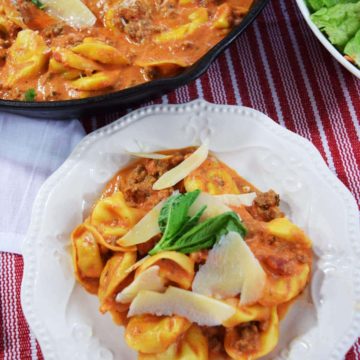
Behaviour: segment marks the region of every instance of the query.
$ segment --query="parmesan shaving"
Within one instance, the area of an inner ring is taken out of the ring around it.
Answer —
[[[245,305],[255,303],[262,295],[266,279],[266,275],[259,262],[255,257],[246,243],[237,232],[231,232],[226,235],[210,250],[206,263],[201,266],[194,279],[192,287],[194,292],[218,298],[226,298],[233,297],[241,293],[240,304]]]
[[[257,196],[255,192],[251,192],[253,193],[239,194],[230,194],[214,195],[215,199],[219,200],[225,205],[238,207],[239,206],[251,206],[253,202],[256,197]]]
[[[161,190],[173,186],[183,179],[200,166],[207,158],[209,149],[208,150],[208,145],[205,143],[200,147],[181,163],[170,170],[164,173],[153,185],[153,190]]]
[[[70,25],[77,28],[90,27],[94,25],[96,21],[96,17],[84,3],[80,0],[40,0],[45,6],[45,11],[49,13],[52,16],[54,16],[64,21]]]
[[[189,216],[194,216],[203,206],[207,206],[200,220],[202,221],[209,218],[214,217],[226,212],[232,211],[232,209],[223,203],[223,201],[215,196],[207,193],[201,192],[195,202],[192,205],[189,210]]]
[[[130,285],[125,288],[119,293],[117,295],[115,301],[122,303],[130,303],[137,295],[140,291],[145,290],[150,290],[158,292],[161,292],[165,290],[165,280],[159,276],[159,271],[160,267],[156,265],[147,269],[138,276],[134,280]]]
[[[175,315],[182,316],[194,323],[205,326],[216,326],[221,324],[233,316],[236,312],[235,308],[221,301],[202,295],[178,288],[170,286],[164,294],[146,290],[140,291],[131,304],[128,315],[128,317],[144,314],[153,314],[159,316],[168,316]]]
[[[128,151],[128,155],[129,154],[132,156],[142,158],[159,160],[171,158],[173,156],[171,155],[167,155],[156,153],[135,152],[132,152]]]
[[[239,206],[239,204],[249,204],[251,200],[256,196],[256,194],[228,195],[212,195],[201,192],[189,210],[189,216],[194,216],[203,206],[207,206],[200,220],[203,221],[207,219],[221,214],[226,212],[233,211],[229,206],[225,205],[225,203],[235,206]],[[157,205],[148,213],[130,230],[121,238],[116,242],[120,246],[127,247],[137,245],[146,242],[161,232],[158,224],[158,220],[162,206],[163,206],[166,200],[166,198]],[[173,194],[177,194],[176,190]]]
[[[117,245],[126,247],[144,243],[149,240],[153,237],[160,233],[160,229],[158,223],[159,214],[161,209],[165,202],[165,199],[159,203],[152,209],[131,229],[121,238],[117,241]]]

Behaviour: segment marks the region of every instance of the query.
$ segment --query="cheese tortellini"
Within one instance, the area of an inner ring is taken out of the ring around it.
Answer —
[[[159,317],[152,315],[143,315],[137,316],[131,318],[126,328],[125,339],[128,345],[132,348],[144,354],[156,354],[164,352],[183,334],[187,331],[192,324],[186,319],[178,316],[164,317]]]
[[[209,157],[201,166],[184,179],[184,184],[185,188],[188,192],[198,189],[213,195],[228,194],[239,194],[240,192],[238,187],[234,179],[234,175],[232,170],[223,164],[213,157]]]
[[[177,360],[208,360],[208,341],[202,332],[199,326],[195,325],[192,325],[183,336],[168,347],[166,351],[153,354],[139,353],[138,360],[170,360],[168,359]]]
[[[9,50],[5,66],[4,67],[2,73],[5,79],[4,84],[5,87],[11,87],[20,82],[31,79],[41,74],[46,65],[49,54],[49,51],[44,40],[37,32],[27,29],[19,32],[15,41]]]
[[[194,276],[194,262],[187,256],[183,254],[176,252],[172,252],[168,251],[166,252],[161,252],[158,254],[150,257],[143,262],[136,272],[137,275],[147,269],[151,266],[156,265],[160,267],[159,275],[165,279],[169,282],[177,284],[180,287],[184,289],[190,289]]]
[[[83,222],[72,232],[72,250],[75,275],[79,283],[88,291],[98,296],[100,313],[110,313],[115,324],[125,326],[125,340],[128,346],[137,351],[139,360],[257,360],[273,351],[279,340],[279,322],[292,302],[302,293],[310,279],[312,266],[312,243],[303,230],[291,222],[279,209],[278,195],[272,190],[262,193],[211,154],[198,167],[172,188],[174,192],[166,199],[153,189],[154,181],[185,159],[189,159],[190,148],[175,151],[164,159],[139,159],[120,172],[109,182]],[[232,222],[226,224],[231,230],[221,229],[225,234],[220,233],[211,245],[198,248],[197,243],[212,241],[214,218],[223,219],[225,215],[231,215]],[[83,42],[75,51],[77,56],[96,57]],[[225,5],[217,16],[219,26],[226,26],[228,10]],[[63,71],[68,66],[58,60],[49,60],[53,71]],[[244,231],[241,235],[233,232],[238,216],[243,220]],[[233,205],[227,203],[231,194],[244,200]],[[215,206],[214,213],[203,218],[205,207]],[[136,241],[120,241],[130,231]],[[184,198],[192,212],[184,210]],[[242,281],[251,285],[235,287]],[[116,55],[107,49],[109,58]],[[85,77],[89,79],[101,72]],[[187,252],[191,240],[193,247]]]

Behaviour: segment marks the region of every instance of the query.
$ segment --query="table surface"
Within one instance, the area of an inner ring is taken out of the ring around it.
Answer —
[[[329,55],[307,27],[298,10],[294,0],[273,0],[245,34],[241,37],[215,61],[207,72],[199,79],[164,96],[142,105],[165,103],[181,103],[201,98],[214,103],[243,105],[260,110],[282,125],[310,140],[318,149],[330,168],[352,192],[359,206],[360,203],[360,81],[344,69]],[[21,309],[20,290],[23,271],[23,261],[21,256],[0,252],[0,359],[14,360],[43,359],[41,351],[34,335],[29,329]],[[116,119],[132,109],[81,120],[88,133]],[[360,359],[360,344],[359,339],[346,355],[346,360]]]

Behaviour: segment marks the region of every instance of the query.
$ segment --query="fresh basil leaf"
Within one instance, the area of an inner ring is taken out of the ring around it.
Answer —
[[[161,233],[164,234],[167,226],[171,210],[174,203],[178,200],[181,195],[182,194],[174,194],[167,199],[160,212],[158,222]]]
[[[184,254],[190,254],[199,251],[199,250],[208,249],[212,248],[217,241],[216,239],[215,242],[213,238],[209,238],[207,241],[202,243],[201,247],[198,246],[200,245],[193,245],[183,248],[177,252],[180,252]]]
[[[205,249],[210,248],[218,241],[221,236],[226,234],[231,231],[238,232],[241,236],[246,236],[246,230],[235,212],[230,211],[209,219],[208,219],[201,223],[191,228],[191,229],[171,243],[164,243],[154,248],[150,253],[152,255],[161,251],[177,251],[185,254]]]
[[[176,243],[170,250],[186,253],[197,251],[207,248],[212,247],[221,236],[226,234],[230,231],[238,232],[240,235],[245,236],[246,231],[235,212],[227,212],[212,218],[208,219],[202,223],[199,224],[193,228],[176,241]]]
[[[160,230],[163,234],[162,238],[160,240],[157,244],[154,249],[149,252],[151,255],[154,251],[156,252],[168,244],[174,239],[178,236],[179,231],[183,229],[186,223],[190,221],[194,222],[194,219],[190,219],[188,215],[187,216],[189,209],[199,195],[201,190],[195,190],[195,191],[183,194],[176,194],[171,196],[165,203],[160,212],[159,219],[158,221]]]
[[[200,219],[207,207],[205,204],[195,215],[187,220],[184,225],[179,231],[177,234],[177,237],[180,237],[192,228],[197,225]]]

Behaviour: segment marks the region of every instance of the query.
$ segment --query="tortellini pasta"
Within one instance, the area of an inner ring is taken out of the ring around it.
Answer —
[[[247,323],[253,321],[263,321],[269,319],[270,315],[271,308],[269,307],[258,304],[250,306],[239,306],[239,301],[235,298],[233,299],[228,299],[227,302],[232,305],[236,308],[236,313],[222,325],[227,328],[231,328],[239,325],[240,324]]]
[[[239,194],[240,192],[236,183],[234,179],[233,171],[220,162],[214,157],[209,157],[201,166],[184,179],[184,184],[186,191],[193,191],[197,189],[204,191],[213,195],[224,194]]]
[[[103,64],[122,65],[128,64],[128,61],[122,53],[116,48],[96,39],[92,38],[85,38],[82,43],[72,48],[72,51],[77,54],[84,56],[89,59],[99,62]]]
[[[97,228],[104,238],[108,240],[107,244],[102,244],[105,246],[113,247],[114,250],[118,249],[119,250],[124,249],[120,247],[116,248],[114,244],[116,240],[124,235],[140,220],[143,215],[143,212],[137,209],[129,207],[126,203],[123,194],[120,192],[115,192],[114,194],[98,201],[93,210],[90,216],[90,223]]]
[[[217,11],[214,17],[214,21],[213,26],[215,28],[222,29],[226,29],[231,27],[231,18],[232,14],[231,11],[231,7],[226,3],[222,3],[217,9]]]
[[[117,310],[121,312],[127,309],[128,305],[115,302],[115,295],[131,282],[131,275],[126,271],[136,262],[136,254],[133,252],[127,252],[123,253],[119,252],[114,254],[107,262],[101,274],[98,294],[100,302],[100,311],[104,313],[109,310]]]
[[[103,69],[101,65],[95,62],[94,61],[83,56],[75,53],[69,49],[63,48],[58,48],[53,50],[53,56],[56,61],[62,63],[66,67],[75,69],[83,71],[86,74],[91,74],[96,71],[100,71]]]
[[[159,275],[164,278],[170,282],[177,284],[180,288],[186,289],[190,288],[193,280],[194,274],[194,263],[192,259],[186,255],[176,252],[165,251],[150,257],[144,262],[140,266],[136,271],[136,275],[147,269],[151,266],[155,265],[159,266]]]
[[[104,262],[101,255],[101,250],[95,235],[83,225],[79,225],[72,233],[72,251],[75,274],[78,281],[91,293],[96,293],[98,288],[99,279],[104,266]]]
[[[190,22],[168,31],[155,36],[153,40],[157,43],[160,43],[172,41],[177,41],[183,39],[192,33],[203,24],[208,21],[208,12],[206,8],[200,8],[194,12],[189,15]]]
[[[119,81],[120,75],[120,70],[105,71],[101,64],[108,65],[125,65],[129,62],[121,52],[117,49],[95,38],[85,38],[82,43],[70,49],[62,48],[56,48],[53,52],[53,57],[50,61],[49,66],[49,71],[63,75],[63,78],[70,81],[68,84],[71,88],[82,91],[97,91],[114,86]]]
[[[229,33],[236,25],[240,23],[253,4],[255,0],[223,0],[225,2],[185,0],[102,0],[96,2],[92,0],[78,0],[72,9],[55,5],[62,2],[32,0],[0,0],[0,76],[1,80],[0,97],[7,100],[34,101],[53,101],[85,98],[122,90],[157,79],[176,76],[197,62]],[[22,31],[32,32],[31,49],[25,52],[22,45],[23,39]]]
[[[310,273],[310,268],[308,264],[304,264],[300,267],[300,271],[298,273],[288,276],[274,277],[276,276],[268,276],[263,296],[259,302],[264,305],[269,306],[276,305],[287,302],[300,294],[306,285],[309,279]]]
[[[6,87],[11,87],[22,81],[31,79],[41,74],[45,67],[48,57],[48,49],[43,38],[36,32],[28,29],[19,32],[15,41],[9,50],[5,65],[3,69],[2,73],[5,78],[4,85]]]
[[[312,264],[311,241],[301,229],[294,224],[279,211],[269,212],[266,217],[258,216],[260,206],[277,208],[273,200],[277,195],[272,191],[261,193],[233,170],[211,155],[176,186],[183,192],[190,192],[198,189],[208,194],[198,194],[196,208],[198,219],[188,212],[185,218],[185,225],[178,225],[181,234],[190,221],[199,225],[218,215],[210,215],[203,220],[198,210],[204,205],[203,198],[217,199],[214,203],[221,215],[230,211],[231,207],[216,205],[220,198],[226,199],[230,196],[215,197],[211,195],[253,193],[246,203],[237,203],[236,210],[247,230],[242,237],[237,233],[235,239],[241,241],[241,248],[248,249],[239,258],[246,266],[237,266],[237,257],[232,261],[220,261],[226,253],[210,247],[198,249],[189,254],[174,250],[172,241],[168,248],[161,248],[171,214],[185,196],[178,193],[173,194],[171,200],[158,196],[151,183],[145,186],[140,182],[147,180],[148,172],[162,174],[166,171],[161,159],[140,159],[114,176],[92,208],[89,215],[72,233],[72,244],[74,268],[77,280],[86,290],[98,296],[100,313],[110,313],[115,324],[125,326],[125,340],[129,347],[137,351],[139,360],[215,360],[219,359],[250,360],[258,359],[270,353],[279,342],[279,322],[292,302],[302,293],[310,279]],[[241,302],[247,296],[243,288],[231,294],[221,291],[209,294],[199,291],[194,280],[201,267],[211,266],[212,262],[220,266],[207,277],[218,279],[218,283],[231,286],[244,276],[255,288],[262,287],[250,302]],[[130,229],[137,234],[136,240],[125,247],[126,242],[118,242]],[[144,189],[151,202],[134,202],[138,188]],[[61,72],[68,69],[64,64],[52,59],[50,63],[53,72]],[[189,148],[179,155],[179,149],[164,160],[170,162],[170,158],[182,155],[183,159],[188,158]],[[254,276],[254,262],[261,271],[263,281],[257,282]],[[229,247],[231,254],[239,254],[239,247]],[[138,184],[133,193],[128,191],[130,184]],[[154,215],[144,219],[152,205]],[[133,227],[142,219],[146,220],[141,227]],[[156,245],[159,251],[152,255],[150,250]],[[228,272],[226,266],[236,267],[234,272]],[[229,238],[229,232],[220,241]],[[190,237],[185,237],[187,246]],[[86,78],[102,73],[98,72]]]
[[[131,318],[126,328],[125,339],[128,345],[132,348],[144,354],[155,354],[164,352],[192,325],[187,319],[178,316],[164,317],[160,317],[152,315],[139,315]]]
[[[98,72],[92,75],[80,78],[71,82],[70,85],[73,88],[78,90],[91,91],[99,90],[110,87],[115,84],[118,80],[120,75],[120,71],[115,71],[113,72]]]
[[[152,354],[139,353],[138,360],[170,360],[168,359],[177,360],[209,360],[208,347],[208,340],[203,334],[199,326],[193,324],[182,337],[167,348],[167,350],[163,352]]]
[[[227,354],[234,360],[253,360],[258,359],[272,351],[278,342],[279,335],[278,322],[278,316],[276,307],[272,307],[270,318],[265,323],[255,323],[251,322],[235,327],[226,329],[226,333],[224,342],[224,346]]]

